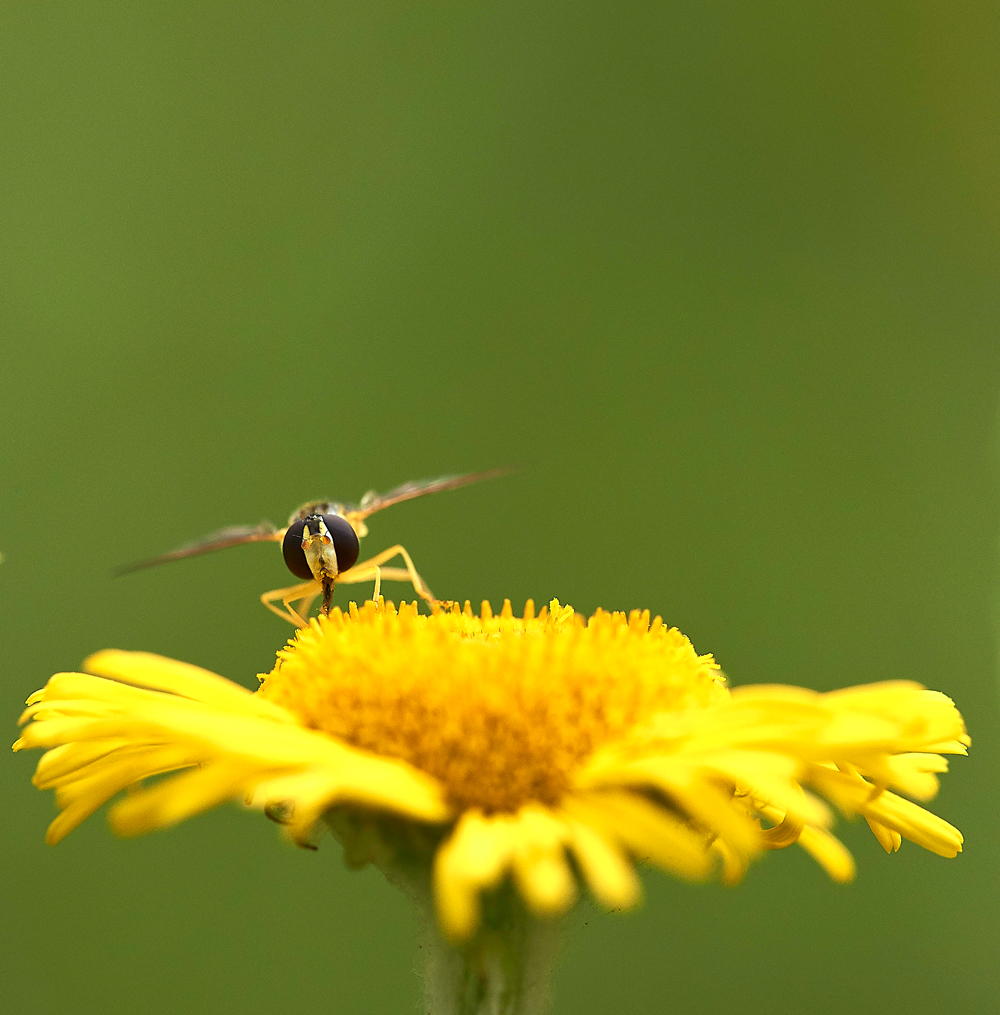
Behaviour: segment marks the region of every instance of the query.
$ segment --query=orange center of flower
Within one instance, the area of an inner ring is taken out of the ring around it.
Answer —
[[[698,656],[686,637],[645,614],[597,614],[588,621],[554,601],[536,617],[530,600],[523,619],[512,617],[509,604],[495,617],[485,602],[478,618],[469,607],[420,616],[414,606],[376,608],[370,603],[346,616],[338,610],[297,633],[257,692],[295,713],[302,723],[381,756],[402,759],[439,779],[457,808],[478,807],[487,812],[512,811],[530,799],[552,805],[566,792],[581,762],[608,741],[617,740],[658,713],[707,705],[725,694],[722,678],[711,656]]]

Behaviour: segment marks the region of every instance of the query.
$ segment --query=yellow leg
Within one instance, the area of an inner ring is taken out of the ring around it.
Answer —
[[[303,621],[303,625],[307,625],[309,613],[314,601],[320,593],[311,593],[301,599],[295,611]]]
[[[361,574],[356,567],[337,576],[337,584],[353,584],[373,580],[375,576],[374,568],[366,568]],[[401,581],[407,582],[411,581],[409,573],[405,568],[385,567],[378,567],[382,580]]]
[[[352,584],[375,580],[376,584],[372,599],[377,603],[380,592],[380,580],[403,581],[412,581],[410,574],[406,569],[400,568],[371,567],[361,570],[353,568],[337,578],[337,584]]]
[[[417,572],[410,556],[402,545],[397,544],[369,559],[359,563],[349,570],[337,576],[337,582],[346,584],[369,580],[374,577],[373,570],[380,568],[383,563],[397,555],[402,557],[406,565],[406,570],[394,568],[381,568],[381,577],[391,580],[409,580],[417,594],[427,602],[434,602],[435,598],[425,582]]]
[[[436,601],[431,591],[416,570],[410,556],[403,546],[398,544],[336,576],[336,584],[350,584],[375,580],[373,598],[377,603],[380,592],[381,580],[409,581],[418,595],[430,603]],[[323,591],[319,582],[310,581],[290,587],[270,591],[260,596],[263,605],[278,616],[300,628],[308,626],[308,612],[314,600]],[[393,567],[385,568],[380,566],[395,555],[401,556],[406,564],[406,569]],[[293,609],[292,603],[301,603],[299,610]],[[280,600],[282,608],[275,605]]]
[[[263,605],[278,616],[299,628],[308,626],[308,622],[305,616],[314,599],[320,594],[321,588],[318,582],[310,581],[295,586],[271,591],[263,594],[261,598]],[[305,608],[301,614],[291,607],[292,602],[305,601]],[[276,600],[280,600],[284,609],[279,609],[275,604]]]

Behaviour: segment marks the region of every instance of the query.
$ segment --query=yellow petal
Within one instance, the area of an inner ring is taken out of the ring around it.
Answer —
[[[155,829],[168,827],[230,799],[240,797],[247,777],[247,765],[237,763],[216,762],[160,782],[151,788],[129,795],[115,804],[109,814],[109,821],[116,834],[128,837],[141,834]]]
[[[362,757],[340,765],[320,765],[297,772],[279,774],[255,784],[250,789],[248,803],[252,806],[262,808],[284,802],[293,804],[293,814],[289,823],[296,833],[303,833],[334,804],[347,802],[384,809],[422,821],[439,822],[449,819],[450,811],[435,780],[404,763],[389,759],[370,759]]]
[[[78,780],[61,784],[56,790],[56,798],[62,812],[50,826],[45,840],[52,846],[76,827],[114,795],[144,777],[189,766],[194,762],[177,746],[130,752],[120,761],[105,765],[93,774]],[[101,765],[99,761],[87,771]]]
[[[99,808],[104,801],[88,800],[84,799],[76,802],[64,808],[50,824],[46,832],[45,840],[48,845],[53,846],[59,842]]]
[[[18,750],[37,747],[51,748],[76,741],[109,740],[120,738],[126,731],[131,735],[136,732],[134,727],[125,727],[120,718],[60,717],[35,721],[25,728],[14,749]]]
[[[63,776],[56,787],[56,800],[62,807],[83,798],[96,798],[98,806],[128,786],[147,777],[191,766],[197,763],[198,758],[191,748],[183,745],[172,744],[168,745],[140,745],[113,752],[79,772]]]
[[[854,879],[856,867],[853,858],[845,846],[835,837],[825,830],[806,825],[803,829],[797,841],[825,870],[834,881],[845,883]]]
[[[513,875],[521,894],[529,908],[538,916],[547,916],[562,912],[573,902],[576,892],[574,880],[566,860],[564,844],[569,834],[565,823],[540,807],[529,805],[521,809],[510,824]]]
[[[197,666],[150,653],[109,649],[93,654],[85,660],[84,667],[88,672],[127,683],[169,692],[242,714],[274,719],[281,722],[295,722],[294,718],[287,710],[216,674]]]
[[[898,833],[903,837],[939,855],[950,858],[962,850],[963,837],[957,829],[936,815],[891,792],[884,792],[862,809],[863,813]]]
[[[475,930],[480,920],[480,892],[496,884],[508,868],[513,850],[509,819],[505,817],[485,818],[478,811],[466,811],[451,835],[439,849],[435,858],[433,878],[435,901],[440,923],[445,935],[455,941],[467,939]]]
[[[939,754],[952,754],[968,756],[968,748],[971,744],[971,740],[967,735],[961,740],[948,740],[932,743],[922,744],[923,751],[933,752]]]
[[[930,800],[937,794],[939,783],[936,774],[948,771],[948,760],[936,754],[926,753],[909,753],[891,756],[885,759],[886,782],[913,798],[921,800]]]
[[[899,833],[885,826],[870,816],[866,816],[866,821],[879,842],[887,853],[891,854],[900,848],[902,839]]]
[[[573,818],[591,826],[600,833],[620,843],[636,856],[689,880],[700,880],[708,876],[712,867],[706,838],[695,833],[690,827],[667,810],[633,793],[617,790],[573,794],[563,802],[563,807]]]
[[[700,762],[681,757],[652,757],[591,773],[583,772],[579,781],[580,787],[601,786],[652,787],[662,792],[693,819],[714,834],[724,837],[736,851],[750,856],[760,848],[758,830],[733,808],[731,797],[698,770]]]
[[[721,880],[726,886],[733,886],[739,883],[745,875],[748,865],[747,856],[737,853],[724,840],[716,838],[710,845],[711,852],[719,857],[722,863]]]
[[[641,896],[641,884],[632,865],[616,845],[588,825],[580,821],[570,819],[566,822],[569,833],[569,844],[581,873],[597,900],[609,909],[630,908],[638,902]]]
[[[872,749],[887,750],[893,749],[901,737],[900,723],[890,718],[873,714],[854,712],[844,712],[831,716],[818,733],[814,743],[821,754],[834,757]]]
[[[795,778],[800,766],[796,758],[772,752],[739,750],[716,752],[704,761],[707,769],[726,775],[739,787],[753,796],[764,800],[801,821],[824,826],[831,823],[832,817],[827,807],[815,797],[805,793]]]
[[[130,743],[125,737],[112,740],[65,744],[47,751],[39,761],[32,783],[40,789],[46,789],[56,785],[58,780],[64,776],[78,771],[95,761]]]
[[[766,849],[778,849],[785,848],[797,842],[805,825],[802,821],[785,815],[773,826],[764,830],[762,836]],[[765,812],[772,809],[766,807]]]

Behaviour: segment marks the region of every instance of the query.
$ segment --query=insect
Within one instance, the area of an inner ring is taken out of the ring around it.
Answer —
[[[302,583],[264,593],[260,599],[268,609],[299,627],[307,626],[308,611],[317,597],[322,596],[322,613],[329,613],[334,584],[351,584],[374,580],[373,600],[378,601],[381,580],[409,581],[418,595],[428,602],[436,601],[428,586],[418,573],[408,552],[402,545],[397,544],[359,563],[360,541],[368,532],[365,521],[369,516],[394,504],[429,494],[452,489],[508,473],[510,469],[503,468],[480,472],[405,483],[381,495],[369,490],[355,506],[329,500],[309,501],[293,512],[285,528],[278,529],[268,520],[255,525],[227,527],[161,555],[122,567],[117,573],[124,574],[172,561],[246,543],[261,542],[281,542],[285,565]],[[382,566],[396,555],[402,558],[406,568]]]

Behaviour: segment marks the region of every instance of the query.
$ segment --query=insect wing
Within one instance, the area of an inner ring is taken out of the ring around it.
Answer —
[[[212,533],[200,539],[177,548],[164,554],[121,567],[114,572],[120,575],[152,567],[157,565],[246,543],[269,541],[276,542],[283,538],[285,530],[278,530],[270,521],[262,521],[256,525],[231,526]]]
[[[364,495],[359,505],[350,507],[345,511],[345,517],[351,522],[363,520],[378,511],[397,503],[429,494],[456,488],[483,480],[507,474],[513,470],[507,468],[500,468],[476,473],[442,477],[405,483],[383,494],[370,491]]]

